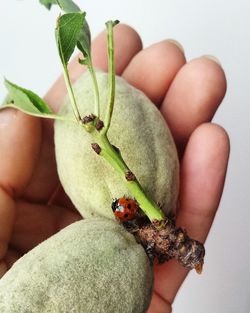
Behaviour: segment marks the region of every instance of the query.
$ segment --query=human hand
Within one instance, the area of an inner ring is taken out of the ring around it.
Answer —
[[[139,36],[129,26],[119,25],[115,27],[116,72],[137,88],[142,90],[159,108],[171,129],[179,152],[181,164],[181,186],[179,206],[177,214],[177,224],[185,228],[194,239],[204,241],[210,228],[218,206],[223,187],[229,151],[229,142],[227,134],[220,126],[209,123],[213,116],[225,93],[226,83],[223,71],[219,65],[210,59],[203,57],[186,63],[184,54],[173,41],[164,41],[143,50]],[[51,121],[37,119],[9,109],[0,113],[0,187],[0,275],[4,274],[19,257],[67,225],[82,218],[74,208],[60,186],[56,170],[53,141],[53,125]],[[170,312],[173,299],[188,272],[174,261],[163,264],[155,266],[155,290],[148,313]],[[95,66],[103,70],[107,70],[106,46],[105,34],[101,33],[93,42],[93,61]],[[54,110],[58,109],[66,93],[64,82],[61,76],[45,97],[47,102]],[[83,71],[75,59],[70,66],[71,77],[74,82]]]

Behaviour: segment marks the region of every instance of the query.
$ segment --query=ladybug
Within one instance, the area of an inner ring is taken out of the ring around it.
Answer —
[[[119,199],[114,199],[112,203],[112,209],[116,217],[117,218],[123,222],[129,221],[134,219],[139,208],[139,206],[135,199],[126,198],[125,196]]]

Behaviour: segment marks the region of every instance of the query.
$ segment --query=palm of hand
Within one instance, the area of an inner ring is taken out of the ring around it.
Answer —
[[[179,207],[177,214],[177,223],[188,230],[189,234],[197,240],[204,241],[211,226],[221,195],[226,171],[229,149],[229,142],[226,132],[217,125],[209,123],[225,94],[226,84],[224,73],[220,66],[210,59],[204,57],[198,58],[186,63],[182,50],[172,41],[164,41],[143,50],[138,36],[129,26],[119,25],[115,29],[116,59],[116,72],[136,87],[144,91],[159,108],[171,129],[179,152],[181,163],[181,187]],[[4,274],[20,256],[67,225],[81,218],[59,185],[54,155],[53,138],[53,127],[51,121],[40,120],[12,110],[7,110],[0,114],[0,145],[1,149],[0,182],[0,276]],[[185,269],[181,268],[174,260],[160,266],[155,265],[155,289],[149,313],[170,312],[172,302],[187,273]],[[105,39],[104,32],[93,41],[93,59],[96,67],[107,71]],[[46,100],[56,111],[66,92],[62,78],[60,78],[46,95]],[[74,60],[69,68],[74,81],[81,73],[82,69]]]

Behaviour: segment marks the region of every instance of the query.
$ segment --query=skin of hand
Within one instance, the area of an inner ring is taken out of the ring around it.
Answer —
[[[224,73],[218,62],[207,56],[200,57],[187,62],[182,47],[173,40],[165,40],[143,49],[140,37],[131,27],[121,24],[116,27],[114,32],[116,72],[137,88],[142,90],[157,106],[166,120],[173,134],[179,154],[181,167],[181,181],[179,202],[177,214],[177,225],[184,227],[193,238],[204,242],[211,226],[222,194],[229,154],[229,137],[222,127],[210,122],[226,92],[226,81]],[[71,223],[82,219],[61,188],[57,174],[54,152],[53,135],[53,121],[28,116],[11,108],[0,112],[0,277],[10,268],[15,261],[38,244]],[[175,261],[171,261],[162,265],[155,265],[155,281],[153,298],[148,313],[169,313],[176,294],[188,272]],[[107,71],[106,35],[104,31],[92,43],[94,67]],[[52,108],[57,111],[66,93],[64,81],[60,76],[44,98]],[[84,68],[79,65],[76,58],[69,66],[73,83],[81,74]]]

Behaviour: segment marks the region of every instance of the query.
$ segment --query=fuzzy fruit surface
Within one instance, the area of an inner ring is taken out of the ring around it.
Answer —
[[[125,162],[136,176],[145,191],[163,210],[167,214],[175,211],[179,187],[179,166],[176,148],[169,130],[159,111],[143,93],[130,85],[122,78],[116,77],[116,90],[114,110],[108,135],[110,142],[119,148]],[[93,140],[92,136],[76,123],[61,121],[55,121],[55,139],[56,157],[59,175],[62,185],[76,207],[84,217],[97,216],[114,217],[111,207],[112,199],[124,196],[134,198],[126,187],[121,176],[103,159],[94,152],[91,147]],[[91,78],[86,72],[74,85],[74,90],[81,117],[94,113],[94,97]],[[101,120],[103,120],[107,111],[108,95],[107,73],[97,72],[97,76],[100,93]],[[61,114],[73,115],[68,96],[61,110]]]
[[[7,313],[67,313],[71,312],[80,313],[115,313],[119,312],[128,313],[141,313],[146,311],[151,299],[153,277],[152,270],[147,257],[141,245],[136,243],[134,237],[115,221],[104,218],[92,218],[77,222],[67,227],[29,252],[16,262],[12,268],[3,277],[0,281],[0,313]]]

